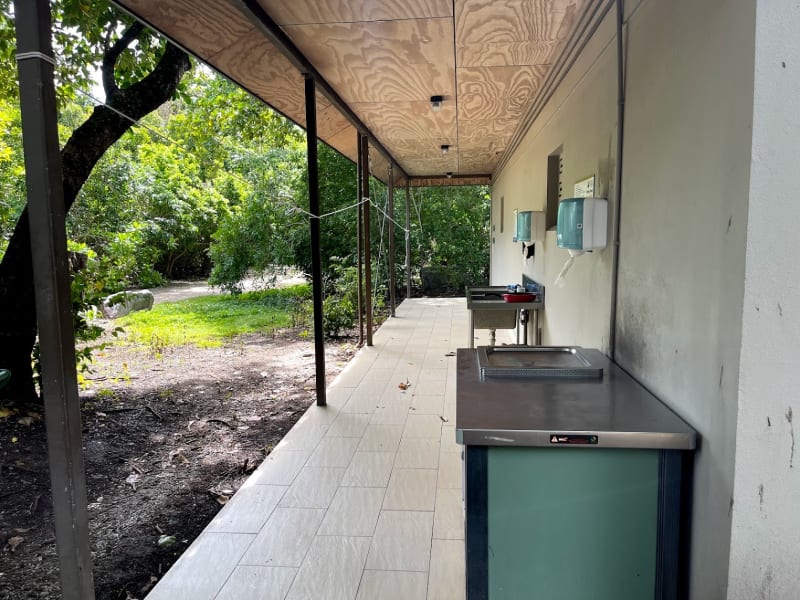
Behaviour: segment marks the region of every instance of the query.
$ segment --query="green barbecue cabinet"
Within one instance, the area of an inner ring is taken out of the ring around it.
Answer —
[[[696,441],[696,432],[598,351],[579,348],[509,347],[458,351],[456,436],[464,447],[465,538],[467,600],[568,600],[582,598],[593,600],[676,600],[685,596],[685,546],[688,540],[687,508],[692,456]]]

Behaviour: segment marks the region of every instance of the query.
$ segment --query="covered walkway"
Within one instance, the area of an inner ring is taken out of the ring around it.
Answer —
[[[457,600],[465,598],[463,523],[461,495],[461,447],[455,443],[455,349],[466,345],[467,313],[464,299],[406,299],[397,310],[397,317],[386,321],[375,335],[373,347],[364,347],[328,389],[328,407],[312,405],[261,466],[150,593],[148,600],[259,599]]]

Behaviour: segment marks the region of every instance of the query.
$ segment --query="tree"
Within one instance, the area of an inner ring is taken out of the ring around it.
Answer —
[[[175,94],[182,77],[191,67],[190,59],[183,51],[171,44],[164,45],[145,30],[142,24],[122,15],[101,0],[60,0],[52,4],[56,23],[54,36],[56,53],[60,55],[58,76],[62,95],[69,95],[90,81],[92,67],[99,65],[107,105],[96,106],[87,120],[74,131],[61,151],[65,209],[69,210],[82,186],[100,158],[133,124],[122,114],[138,120],[157,108]],[[27,209],[23,211],[17,222],[0,266],[0,364],[12,371],[12,383],[2,391],[9,398],[20,401],[36,400],[30,356],[36,337],[36,325]],[[3,25],[0,29],[0,74],[4,75],[3,92],[13,87],[6,78],[15,69],[9,65],[12,55],[12,16],[7,0],[1,5]]]

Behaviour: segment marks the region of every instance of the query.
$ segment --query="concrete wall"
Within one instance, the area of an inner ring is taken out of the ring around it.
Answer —
[[[622,188],[620,264],[616,360],[699,431],[702,442],[695,461],[691,579],[691,597],[703,600],[724,599],[727,590],[733,492],[751,137],[755,4],[750,0],[647,0],[627,3],[627,89]],[[600,193],[612,199],[616,120],[616,62],[612,13],[493,186],[493,199],[505,196],[504,234],[497,234],[492,249],[492,283],[501,284],[517,280],[522,267],[519,248],[511,243],[513,208],[541,210],[544,205],[546,156],[563,143],[565,162],[565,197],[569,197],[574,181],[594,172],[598,176]],[[554,232],[550,232],[534,263],[524,270],[548,285],[544,343],[578,343],[607,350],[610,306],[611,250],[578,258],[562,290],[551,285],[567,254],[555,248]],[[500,216],[495,203],[492,222]]]
[[[796,377],[800,368],[800,237],[800,211],[795,187],[800,153],[800,88],[800,8],[795,1],[758,2],[756,26],[755,89],[743,321],[743,334],[740,367],[739,406],[729,584],[729,598],[747,600],[754,598],[793,599],[800,597],[800,446],[800,402]]]
[[[738,374],[742,306],[752,110],[754,27],[754,3],[746,0],[643,2],[630,19],[620,258],[617,361],[697,429],[703,441],[695,462],[691,591],[694,598],[709,600],[726,598],[736,432]]]

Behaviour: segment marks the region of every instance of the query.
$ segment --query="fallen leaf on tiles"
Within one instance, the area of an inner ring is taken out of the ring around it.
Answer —
[[[445,417],[440,415],[440,419],[443,420],[441,421],[447,423],[448,421],[449,420]]]
[[[15,536],[8,539],[7,545],[8,545],[11,552],[14,553],[17,547],[24,542],[24,538],[20,536]]]
[[[398,388],[404,391],[411,387],[411,385],[407,379],[405,382],[401,382],[398,386]]]
[[[444,355],[447,357],[452,357],[456,356],[456,353],[454,352],[449,352]]]

